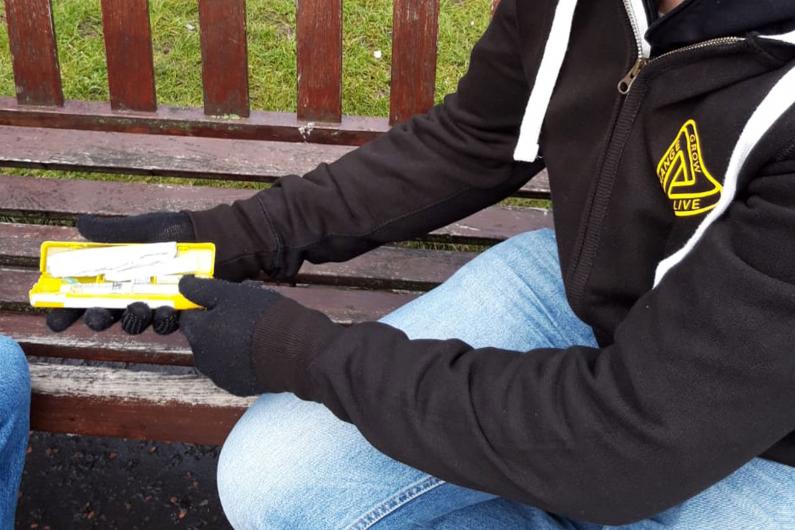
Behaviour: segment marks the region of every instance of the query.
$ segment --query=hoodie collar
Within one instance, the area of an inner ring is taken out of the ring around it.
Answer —
[[[651,45],[655,55],[675,48],[719,37],[745,35],[751,32],[772,33],[781,33],[795,29],[795,1],[791,0],[687,0],[662,18],[656,14],[656,0],[645,0],[649,19],[653,21],[646,35],[646,39]]]

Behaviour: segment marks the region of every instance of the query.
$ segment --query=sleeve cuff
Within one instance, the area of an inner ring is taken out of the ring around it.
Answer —
[[[256,325],[252,342],[252,363],[259,383],[270,392],[293,392],[303,400],[320,401],[319,391],[312,382],[308,368],[314,358],[343,331],[342,326],[333,323],[324,313],[307,308],[288,298],[281,298],[268,309],[259,319]]]
[[[188,211],[197,242],[209,241],[216,242],[216,267],[221,276],[227,279],[239,280],[256,277],[260,270],[273,277],[278,266],[280,239],[261,203],[260,192],[249,198],[237,201],[231,205],[222,204],[205,211]]]

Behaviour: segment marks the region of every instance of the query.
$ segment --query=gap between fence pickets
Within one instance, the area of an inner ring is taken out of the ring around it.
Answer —
[[[31,383],[33,392],[40,395],[83,397],[87,398],[146,402],[162,405],[170,404],[196,406],[246,408],[252,404],[256,398],[241,398],[228,393],[218,388],[208,379],[195,373],[173,374],[102,367],[58,365],[36,360],[30,360]]]

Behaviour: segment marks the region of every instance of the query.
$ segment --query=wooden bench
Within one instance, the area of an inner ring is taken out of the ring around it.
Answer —
[[[102,0],[110,102],[63,101],[49,0],[4,0],[18,97],[0,97],[0,166],[210,179],[218,181],[270,182],[287,173],[302,174],[384,133],[390,126],[430,107],[434,98],[439,0],[394,0],[394,10],[390,118],[341,116],[341,0],[299,0],[297,9],[298,113],[252,111],[249,107],[244,0],[199,0],[204,98],[204,109],[157,106],[147,0]],[[110,215],[162,210],[199,209],[251,195],[252,191],[239,188],[48,179],[0,174],[0,255],[0,332],[18,340],[30,358],[33,389],[32,428],[45,431],[218,444],[250,402],[221,392],[193,369],[190,349],[181,334],[163,337],[148,332],[136,337],[125,336],[117,327],[97,335],[80,324],[59,335],[46,330],[43,316],[28,306],[27,293],[37,276],[38,251],[41,241],[79,239],[72,221],[81,213]],[[543,209],[497,205],[423,237],[443,250],[395,245],[383,247],[344,264],[304,265],[294,286],[275,286],[281,292],[346,324],[376,319],[439,284],[477,254],[453,250],[449,244],[488,246],[524,231],[552,225],[551,213]],[[517,197],[549,199],[548,187],[542,174],[517,193]]]

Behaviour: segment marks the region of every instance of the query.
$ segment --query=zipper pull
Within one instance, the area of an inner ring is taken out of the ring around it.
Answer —
[[[623,95],[627,95],[629,92],[634,82],[642,70],[650,60],[642,56],[639,57],[628,73],[620,80],[617,87],[619,92]]]

